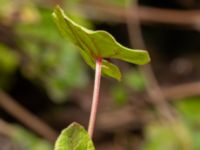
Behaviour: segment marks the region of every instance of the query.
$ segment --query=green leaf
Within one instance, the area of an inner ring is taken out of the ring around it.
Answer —
[[[93,143],[89,136],[87,132],[82,126],[77,123],[72,123],[69,127],[63,130],[61,134],[58,138],[55,145],[55,149],[53,150],[95,150]]]
[[[54,11],[53,15],[55,22],[57,25],[62,35],[66,38],[74,43],[80,50],[80,52],[87,64],[91,66],[94,70],[95,66],[95,63],[97,58],[110,58],[119,59],[130,63],[139,64],[145,64],[149,62],[150,58],[147,51],[141,50],[135,50],[127,48],[123,46],[116,41],[113,36],[105,31],[93,31],[86,28],[77,24],[64,14],[63,10],[58,6],[57,6]],[[102,72],[103,74],[116,79],[120,80],[121,76],[120,69],[119,71],[118,67],[112,64],[107,61],[104,61]]]

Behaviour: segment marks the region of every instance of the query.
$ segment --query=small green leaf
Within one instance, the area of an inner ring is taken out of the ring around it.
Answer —
[[[73,42],[80,50],[80,52],[87,64],[91,66],[94,70],[95,66],[95,63],[97,58],[110,58],[119,59],[130,63],[139,64],[144,64],[149,63],[150,59],[148,52],[147,52],[143,50],[135,50],[127,48],[123,46],[116,41],[112,35],[105,31],[94,31],[84,28],[84,27],[77,24],[64,14],[63,10],[58,6],[57,6],[54,11],[53,15],[55,22],[57,25],[62,35],[66,38]],[[104,67],[102,68],[102,72],[103,74],[116,79],[120,80],[121,76],[120,69],[119,71],[118,67],[112,64],[107,61],[104,61]]]
[[[95,150],[93,143],[89,136],[87,132],[82,126],[77,123],[72,123],[68,128],[64,129],[58,138],[55,145],[55,149],[53,150]]]

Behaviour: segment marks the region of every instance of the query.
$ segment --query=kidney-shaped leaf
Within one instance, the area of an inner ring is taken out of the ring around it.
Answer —
[[[69,127],[63,130],[57,140],[55,145],[55,149],[53,150],[95,150],[93,143],[89,136],[87,132],[82,126],[77,123],[72,123]]]
[[[112,35],[105,31],[94,31],[84,28],[84,27],[77,24],[64,14],[63,10],[58,6],[57,6],[54,11],[53,16],[56,23],[62,35],[74,43],[80,50],[81,54],[88,65],[89,65],[93,68],[95,68],[95,63],[97,58],[113,58],[122,60],[130,63],[139,64],[145,64],[149,62],[150,58],[147,51],[141,50],[136,50],[127,48],[123,46],[116,41]],[[121,76],[120,69],[119,71],[118,67],[113,64],[112,64],[107,61],[103,61],[102,71],[104,75],[120,80]]]

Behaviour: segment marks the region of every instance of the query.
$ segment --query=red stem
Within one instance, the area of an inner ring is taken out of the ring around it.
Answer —
[[[97,110],[99,101],[99,92],[100,86],[101,74],[102,62],[102,58],[98,58],[96,61],[95,77],[94,87],[93,96],[91,111],[90,116],[89,124],[88,128],[88,132],[91,138],[92,138],[94,130],[95,123],[96,119]]]

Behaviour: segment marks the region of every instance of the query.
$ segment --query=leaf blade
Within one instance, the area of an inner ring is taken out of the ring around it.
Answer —
[[[63,10],[58,6],[54,9],[53,15],[54,19],[57,25],[61,32],[64,36],[69,38],[75,45],[79,47],[81,55],[88,65],[94,69],[95,65],[96,59],[101,58],[113,58],[117,59],[131,63],[138,64],[140,65],[148,63],[150,61],[150,57],[147,51],[141,50],[136,50],[128,48],[125,47],[116,41],[114,37],[110,34],[108,32],[99,30],[100,31],[93,31],[86,28],[74,22],[68,17],[65,15]],[[102,70],[102,74],[106,75],[115,79],[120,80],[121,76],[121,74],[117,66],[113,65],[115,64],[108,63],[108,61],[104,61],[104,67]],[[117,72],[117,75],[113,74]]]
[[[95,150],[93,143],[89,136],[87,132],[80,124],[76,123],[72,123],[70,126],[63,130],[57,140],[55,145],[55,149],[53,150]]]

